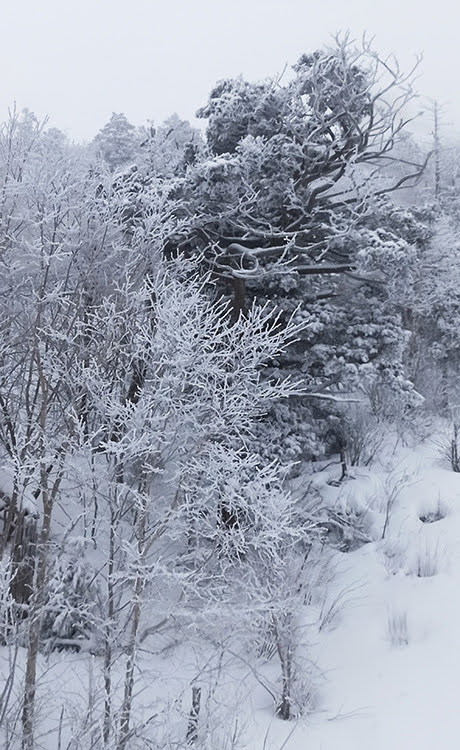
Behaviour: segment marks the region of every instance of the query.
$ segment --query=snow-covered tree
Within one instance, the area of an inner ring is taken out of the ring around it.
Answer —
[[[1,145],[12,156],[3,173],[2,333],[0,394],[2,455],[12,488],[3,512],[2,550],[6,564],[11,551],[11,529],[24,508],[36,521],[38,535],[27,561],[31,571],[22,610],[26,659],[22,714],[22,747],[32,750],[35,740],[37,672],[42,647],[93,648],[102,657],[105,698],[100,742],[124,749],[130,736],[139,644],[155,635],[157,624],[199,630],[206,638],[206,617],[213,620],[212,637],[248,631],[253,567],[269,576],[294,551],[293,504],[283,485],[284,473],[249,449],[254,423],[274,402],[300,390],[282,378],[262,376],[268,362],[282,355],[300,329],[295,321],[283,321],[269,308],[255,305],[235,322],[228,302],[217,294],[215,278],[202,274],[203,259],[165,258],[164,246],[183,221],[167,181],[151,179],[138,194],[143,211],[131,213],[128,232],[126,211],[131,195],[118,174],[114,180],[83,151],[52,135],[31,119],[25,134],[19,120],[10,124]],[[124,695],[118,696],[111,672],[115,659],[125,657]],[[88,542],[95,546],[100,565],[98,574],[81,559]],[[59,530],[54,519],[66,517],[76,512],[68,527]],[[24,560],[13,558],[16,574]],[[99,609],[89,599],[100,596]]]
[[[85,414],[84,395],[74,377],[76,366],[85,353],[84,321],[88,309],[113,279],[114,237],[121,235],[116,222],[107,222],[106,201],[100,191],[101,181],[85,152],[46,130],[29,112],[22,116],[13,114],[0,135],[0,147],[4,158],[1,168],[2,219],[1,286],[0,408],[1,412],[0,438],[7,483],[2,518],[1,553],[13,557],[11,589],[18,604],[17,618],[27,617],[27,650],[23,710],[23,747],[34,747],[34,717],[37,659],[46,618],[45,611],[50,601],[48,586],[53,560],[53,520],[56,506],[61,500],[61,486]]]
[[[93,142],[97,152],[108,165],[112,172],[134,161],[140,144],[140,137],[135,128],[122,113],[112,113],[110,120],[99,132],[96,136]]]
[[[198,114],[208,120],[207,139],[208,152],[174,182],[173,193],[179,200],[178,211],[183,220],[180,230],[170,237],[167,249],[188,254],[201,250],[209,267],[221,280],[223,293],[232,300],[235,321],[253,299],[281,308],[286,317],[293,313],[305,324],[301,339],[286,356],[272,363],[279,371],[301,370],[310,392],[292,407],[296,415],[283,417],[284,405],[274,420],[290,444],[283,447],[287,456],[305,457],[323,452],[325,441],[312,435],[327,432],[325,399],[369,387],[373,381],[389,379],[394,386],[409,389],[403,373],[403,355],[407,337],[399,310],[390,304],[392,280],[387,272],[397,258],[394,277],[403,288],[413,254],[411,246],[391,229],[379,205],[385,195],[416,179],[424,164],[396,159],[400,171],[396,173],[391,151],[404,129],[404,106],[411,99],[410,75],[403,75],[394,59],[382,60],[367,42],[359,50],[348,37],[338,38],[334,47],[303,56],[294,68],[294,75],[285,83],[279,80],[253,84],[240,79],[220,82],[211,93],[208,103]],[[371,224],[374,211],[382,217],[382,227]],[[293,435],[288,423],[299,425],[298,435]]]
[[[113,571],[115,587],[126,578],[133,591],[128,627],[125,693],[121,709],[118,746],[124,747],[129,727],[137,649],[152,612],[145,602],[156,597],[155,619],[167,621],[172,614],[190,627],[206,617],[206,600],[211,603],[216,626],[216,607],[220,608],[223,626],[238,598],[243,609],[250,607],[243,582],[253,565],[278,566],[290,547],[289,534],[293,534],[291,501],[282,488],[282,476],[274,465],[267,466],[248,451],[247,442],[254,421],[272,401],[288,395],[295,387],[281,381],[262,379],[260,370],[269,359],[282,352],[296,329],[294,324],[281,327],[275,315],[256,306],[232,326],[227,303],[213,299],[211,280],[199,278],[196,261],[159,261],[139,287],[133,274],[112,300],[95,309],[88,321],[94,353],[87,365],[83,362],[79,380],[84,383],[94,426],[90,441],[101,461],[107,465],[104,489],[100,467],[98,492],[112,498],[107,507],[111,524],[127,514],[133,521],[125,554],[124,571]],[[114,366],[107,367],[107,341]],[[112,590],[107,600],[117,598]]]
[[[152,176],[163,178],[170,178],[184,173],[188,165],[192,164],[196,161],[203,149],[204,145],[200,131],[192,127],[188,121],[182,120],[174,113],[158,127],[151,126],[142,130],[143,134],[140,152],[140,162],[142,170]]]

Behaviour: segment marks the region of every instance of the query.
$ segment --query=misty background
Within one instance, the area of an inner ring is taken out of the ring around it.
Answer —
[[[277,75],[294,64],[300,55],[328,44],[333,34],[347,30],[357,40],[365,33],[374,39],[374,48],[383,56],[394,53],[404,71],[410,71],[419,55],[423,55],[416,86],[421,98],[415,106],[425,110],[435,98],[442,108],[442,127],[454,133],[460,118],[460,103],[456,98],[460,51],[457,38],[460,14],[457,4],[444,0],[434,3],[391,0],[377,5],[363,0],[331,0],[325,4],[304,0],[234,0],[229,4],[212,0],[169,0],[132,0],[129,4],[115,0],[68,0],[64,3],[54,0],[24,0],[2,7],[3,29],[0,60],[3,72],[0,99],[0,118],[4,120],[12,106],[31,109],[40,118],[50,116],[49,125],[63,130],[73,140],[91,140],[114,112],[123,112],[135,126],[150,120],[158,124],[174,112],[193,122],[196,110],[204,104],[215,81],[240,75],[252,81]],[[427,135],[432,131],[432,117],[428,112],[411,129]]]

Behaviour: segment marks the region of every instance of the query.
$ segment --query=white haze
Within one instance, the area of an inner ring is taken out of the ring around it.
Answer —
[[[203,104],[213,83],[220,78],[242,75],[252,80],[274,75],[295,62],[300,54],[328,43],[331,34],[348,29],[358,39],[364,31],[375,38],[375,46],[385,54],[394,51],[404,69],[410,69],[419,53],[425,54],[416,88],[424,95],[420,107],[435,97],[444,106],[443,124],[460,123],[460,104],[456,97],[460,50],[457,39],[460,16],[458,6],[450,0],[439,0],[435,3],[406,0],[390,0],[377,4],[364,0],[329,0],[325,3],[308,0],[236,0],[225,4],[217,0],[133,0],[129,3],[113,0],[20,0],[2,7],[0,118],[4,119],[15,101],[19,109],[27,107],[41,117],[50,116],[50,124],[67,132],[74,139],[90,139],[107,121],[113,111],[122,112],[136,125],[151,120],[158,123],[175,111],[184,118],[192,119],[197,108]],[[422,129],[429,133],[431,126],[427,115]]]

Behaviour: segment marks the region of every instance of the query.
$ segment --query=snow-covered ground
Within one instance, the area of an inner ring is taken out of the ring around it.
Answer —
[[[325,586],[324,598],[312,601],[300,615],[302,637],[297,657],[306,685],[312,685],[311,710],[287,723],[274,716],[273,699],[264,685],[274,685],[280,677],[276,654],[255,673],[251,665],[225,658],[215,668],[220,684],[200,715],[214,715],[216,730],[209,735],[207,750],[370,750],[457,750],[460,715],[457,696],[460,679],[460,476],[442,462],[436,441],[428,441],[415,449],[401,448],[382,465],[356,470],[356,476],[337,488],[326,484],[327,474],[316,476],[316,483],[329,503],[338,509],[353,508],[361,513],[364,530],[374,540],[351,551],[331,551],[334,575]],[[50,697],[39,704],[39,746],[51,750],[56,749],[56,727],[62,718],[59,700],[66,695],[61,747],[66,747],[74,728],[91,721],[91,710],[96,714],[103,695],[101,672],[91,654],[52,654],[41,659],[41,695]],[[184,646],[165,643],[165,649],[141,655],[144,687],[137,699],[137,717],[147,721],[162,714],[186,723],[190,704],[190,687],[203,654]],[[2,672],[8,669],[6,649],[0,649]],[[122,680],[122,664],[114,670],[114,680]],[[165,722],[164,747],[168,746],[168,718]],[[21,673],[22,652],[18,653],[18,677]],[[198,660],[193,664],[192,651]]]
[[[329,628],[322,631],[313,647],[316,662],[323,675],[320,701],[315,712],[291,726],[284,726],[279,720],[271,723],[268,741],[260,722],[261,735],[251,743],[251,749],[328,750],[455,750],[459,747],[460,621],[460,476],[442,465],[437,444],[429,442],[415,450],[403,450],[394,458],[391,473],[359,472],[357,478],[347,483],[347,491],[372,505],[396,495],[385,537],[349,553],[340,553],[339,571],[330,593],[332,598],[343,588],[345,594],[340,611]]]

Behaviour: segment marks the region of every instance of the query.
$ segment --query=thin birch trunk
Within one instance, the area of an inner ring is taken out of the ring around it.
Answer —
[[[127,652],[127,658],[125,674],[124,695],[120,715],[120,730],[118,746],[117,750],[124,750],[129,737],[129,727],[131,715],[134,684],[134,674],[137,651],[139,629],[142,606],[142,595],[145,585],[145,573],[144,566],[146,547],[147,503],[147,483],[143,480],[140,492],[141,498],[141,506],[138,511],[137,526],[137,549],[138,555],[136,575],[133,594],[133,604],[131,612],[131,629]]]

